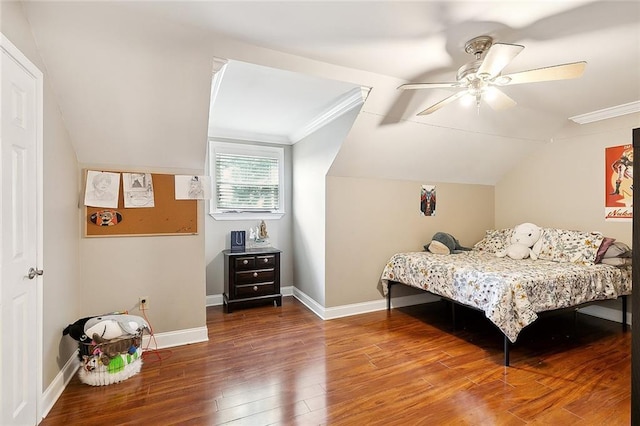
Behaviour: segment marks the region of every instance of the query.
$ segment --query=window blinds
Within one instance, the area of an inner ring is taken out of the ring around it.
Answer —
[[[216,153],[216,186],[217,208],[221,210],[244,211],[277,211],[279,206],[279,163],[278,158],[220,153]]]

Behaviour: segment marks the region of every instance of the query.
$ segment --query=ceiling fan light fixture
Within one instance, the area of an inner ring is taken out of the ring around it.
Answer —
[[[460,99],[460,104],[465,107],[471,107],[475,102],[475,96],[468,92]]]
[[[471,103],[474,99],[479,111],[480,103],[483,98],[493,110],[499,111],[515,106],[516,102],[498,88],[502,86],[547,81],[571,79],[581,77],[587,62],[579,62],[549,66],[502,75],[503,70],[525,47],[521,45],[505,43],[493,43],[492,37],[484,35],[468,40],[464,47],[467,53],[474,55],[475,59],[461,66],[458,70],[455,82],[415,83],[404,84],[398,87],[402,90],[413,89],[457,88],[461,90],[422,111],[417,115],[427,115],[439,110],[456,99],[463,98],[462,103]]]
[[[507,76],[499,76],[493,80],[493,83],[501,86],[509,84],[511,82],[511,78]]]
[[[497,90],[496,88],[491,86],[487,86],[483,92],[483,94],[485,98],[485,100],[490,101],[496,99],[497,95]]]

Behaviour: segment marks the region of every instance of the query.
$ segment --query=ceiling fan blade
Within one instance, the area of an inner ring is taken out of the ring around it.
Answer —
[[[587,62],[582,61],[573,63],[552,66],[524,71],[512,74],[504,75],[496,79],[496,84],[503,86],[506,85],[511,85],[536,82],[569,79],[577,78],[583,75]]]
[[[396,89],[403,90],[425,89],[436,88],[444,88],[459,87],[462,85],[458,82],[446,82],[442,83],[415,83],[403,84]]]
[[[490,79],[500,74],[500,73],[524,48],[524,46],[520,45],[500,43],[496,43],[490,47],[482,63],[478,69],[477,75],[481,76],[486,75],[488,80]]]
[[[492,86],[488,88],[482,97],[489,105],[492,109],[497,110],[503,110],[515,106],[517,103],[511,98],[503,92],[497,88]]]
[[[463,90],[456,93],[452,95],[433,105],[417,114],[418,116],[423,115],[427,115],[432,113],[438,110],[446,105],[467,94],[467,91]]]

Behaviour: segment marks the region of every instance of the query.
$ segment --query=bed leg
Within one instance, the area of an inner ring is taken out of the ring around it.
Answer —
[[[392,284],[389,280],[387,287],[387,310],[390,311],[391,309],[391,290]]]
[[[627,296],[623,294],[622,299],[622,328],[623,332],[627,332]]]
[[[452,323],[453,331],[456,331],[456,314],[455,303],[451,302]]]
[[[509,354],[510,348],[510,343],[507,336],[505,334],[504,337],[504,366],[509,366],[510,362],[509,358],[510,352]]]

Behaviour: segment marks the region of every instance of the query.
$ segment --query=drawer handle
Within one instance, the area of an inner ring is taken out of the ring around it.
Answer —
[[[246,265],[249,263],[248,260],[244,259],[246,260],[243,260],[243,264]]]
[[[255,291],[259,290],[258,289],[258,286],[254,286],[253,289]]]
[[[264,263],[268,263],[269,259],[268,261],[268,258],[264,258]]]
[[[256,272],[254,272],[253,275],[254,279],[256,277],[258,277],[258,273]]]

